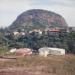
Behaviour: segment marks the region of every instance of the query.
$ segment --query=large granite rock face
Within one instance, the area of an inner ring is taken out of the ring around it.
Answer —
[[[60,15],[50,11],[38,9],[32,9],[34,10],[29,10],[25,12],[24,12],[20,15],[19,15],[15,21],[8,27],[10,31],[11,30],[16,30],[21,29],[19,30],[24,29],[26,31],[28,31],[34,29],[43,29],[53,27],[65,28],[69,27],[68,26],[63,17]]]

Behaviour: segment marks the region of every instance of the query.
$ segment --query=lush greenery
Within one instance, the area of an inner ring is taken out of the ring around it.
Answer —
[[[0,35],[0,48],[6,48],[4,49],[15,48],[22,48],[27,47],[32,49],[37,52],[39,48],[47,46],[48,47],[52,47],[65,48],[66,50],[66,52],[70,53],[74,53],[75,55],[75,32],[71,32],[67,33],[68,32],[64,32],[54,33],[56,32],[52,33],[54,32],[48,32],[50,31],[45,32],[43,31],[42,35],[38,33],[35,32],[31,33],[26,33],[25,35],[15,36],[11,33],[9,34],[10,33],[6,33],[0,29],[1,30]]]

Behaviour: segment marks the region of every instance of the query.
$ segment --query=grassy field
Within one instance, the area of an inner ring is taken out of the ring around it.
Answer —
[[[34,73],[36,72],[37,73],[37,72],[41,73],[36,75],[41,75],[41,74],[46,75],[75,75],[75,55],[67,54],[69,55],[61,56],[57,56],[51,55],[47,57],[41,57],[37,55],[33,56],[35,55],[31,56],[27,56],[23,57],[20,56],[15,59],[3,60],[5,61],[0,60],[0,70],[3,69],[7,69],[11,68],[16,69],[14,68],[19,68],[23,69],[28,70]],[[14,57],[13,55],[12,57]],[[35,74],[33,74],[35,75],[37,74]]]

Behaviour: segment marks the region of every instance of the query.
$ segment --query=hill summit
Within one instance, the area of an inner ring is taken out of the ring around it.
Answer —
[[[63,17],[60,15],[56,13],[50,11],[38,9],[31,9],[33,10],[29,10],[24,12],[20,15],[19,15],[15,21],[9,26],[9,30],[16,30],[21,29],[19,30],[24,29],[26,31],[28,31],[34,29],[44,29],[54,27],[65,28],[69,27],[68,26]]]

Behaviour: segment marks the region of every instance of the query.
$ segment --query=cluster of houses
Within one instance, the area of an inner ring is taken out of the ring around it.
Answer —
[[[68,32],[70,31],[63,28],[60,28],[56,27],[54,28],[46,28],[45,30],[35,29],[32,30],[28,32],[30,34],[34,32],[39,34],[42,35],[44,31],[45,34],[49,33],[47,32],[53,33],[51,32],[55,33],[64,32]],[[14,31],[13,34],[14,36],[19,35],[26,35],[26,33],[22,31],[23,32]]]

